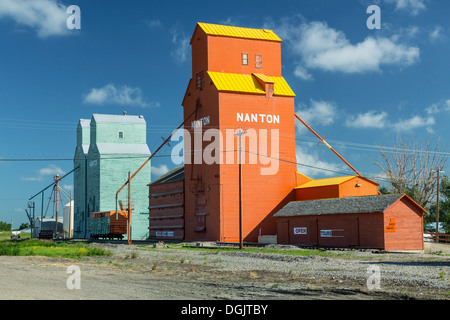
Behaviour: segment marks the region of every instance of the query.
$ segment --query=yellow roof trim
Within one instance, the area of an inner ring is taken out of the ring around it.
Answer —
[[[261,29],[247,28],[231,26],[203,23],[198,22],[198,24],[206,34],[210,35],[241,38],[272,41],[281,42],[283,41],[271,30],[265,29]]]
[[[216,87],[218,91],[233,92],[257,94],[266,94],[265,89],[254,75],[215,72],[207,71],[208,74]],[[265,79],[274,83],[274,95],[279,96],[288,96],[295,97],[295,95],[283,77],[270,77],[262,75]]]
[[[252,75],[258,78],[265,83],[274,83],[273,79],[269,78],[270,77],[263,75],[265,74],[261,74],[253,73]]]
[[[284,96],[288,96],[295,97],[295,94],[290,87],[283,77],[270,77],[274,82],[274,95]]]
[[[341,177],[338,177],[321,179],[313,180],[297,187],[294,189],[301,189],[306,188],[317,187],[333,185],[338,185],[342,183],[357,177],[358,176],[345,176]]]

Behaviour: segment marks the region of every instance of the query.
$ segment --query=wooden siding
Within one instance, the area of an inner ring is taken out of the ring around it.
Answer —
[[[396,202],[385,211],[384,216],[384,226],[385,248],[387,250],[423,250],[424,246],[423,237],[423,213],[412,201],[405,197]],[[395,231],[386,228],[393,222],[395,223]]]
[[[284,224],[284,228],[278,228],[278,242],[283,244],[287,240],[291,244],[309,245],[331,247],[347,247],[370,248],[383,248],[383,218],[381,213],[372,213],[368,214],[350,214],[290,217],[286,219],[278,218],[280,224]],[[295,228],[305,228],[301,234],[295,234]],[[284,234],[286,231],[286,223],[288,223],[288,235]]]
[[[158,240],[171,239],[184,239],[184,180],[179,180],[162,183],[152,184],[149,185],[149,238]]]

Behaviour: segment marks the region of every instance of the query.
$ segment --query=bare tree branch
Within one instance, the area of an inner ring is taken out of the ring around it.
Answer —
[[[379,147],[380,157],[374,161],[376,166],[380,169],[390,184],[389,188],[391,192],[398,193],[406,193],[410,195],[421,205],[425,207],[432,199],[436,192],[435,170],[442,170],[445,166],[449,155],[443,149],[439,143],[434,144],[428,139],[422,143],[418,143],[413,138],[409,143],[404,139],[397,137],[394,148],[383,148]]]

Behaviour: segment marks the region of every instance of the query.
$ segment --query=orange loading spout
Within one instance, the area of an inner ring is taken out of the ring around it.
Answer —
[[[294,112],[295,117],[304,125],[315,135],[318,137],[321,142],[322,142],[332,151],[345,163],[354,171],[357,175],[362,177],[362,175],[349,163],[336,151],[321,137],[303,120],[296,114]]]

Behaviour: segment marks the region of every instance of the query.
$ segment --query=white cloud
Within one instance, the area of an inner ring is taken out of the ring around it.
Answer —
[[[167,165],[162,165],[158,166],[152,166],[151,169],[151,174],[156,178],[157,178],[169,172],[169,167],[168,169]]]
[[[450,99],[446,100],[443,100],[437,103],[431,105],[430,107],[426,108],[426,111],[428,115],[439,114],[437,113],[446,112],[450,112]]]
[[[145,22],[147,26],[151,29],[157,29],[162,27],[162,24],[160,20],[158,19],[155,19],[151,20],[146,20]]]
[[[346,120],[346,127],[363,128],[384,128],[387,123],[387,119],[388,113],[384,112],[369,111],[369,112],[353,116]]]
[[[63,5],[56,0],[0,0],[0,18],[10,18],[18,25],[28,27],[37,31],[38,36],[43,38],[51,36],[57,36],[70,34],[69,30],[67,29],[66,20],[71,15],[66,12],[67,7]]]
[[[340,163],[329,162],[322,159],[317,152],[315,152],[310,148],[303,146],[296,145],[297,171],[302,174],[314,179],[326,176],[331,176],[342,175],[342,173],[348,171],[346,166]]]
[[[426,0],[385,0],[385,2],[391,4],[395,4],[395,10],[403,11],[407,11],[408,12],[412,15],[416,15],[421,11],[426,9],[426,5],[425,4]]]
[[[70,192],[71,191],[75,190],[74,189],[73,185],[66,185],[66,184],[62,186],[62,188]]]
[[[134,106],[147,107],[151,106],[155,107],[159,107],[159,102],[147,103],[144,98],[142,92],[140,88],[133,88],[125,85],[125,86],[116,87],[114,84],[108,84],[100,88],[92,88],[88,94],[84,98],[85,103],[102,105],[105,104],[119,104],[125,106]]]
[[[297,65],[294,70],[294,75],[299,78],[303,80],[313,80],[313,76],[309,73],[307,69],[300,65]]]
[[[311,22],[306,22],[302,18],[300,22],[295,19],[283,19],[279,27],[274,28],[277,33],[287,42],[292,53],[300,58],[300,63],[296,66],[294,74],[300,78],[309,80],[310,76],[306,69],[316,69],[333,72],[340,72],[348,74],[374,72],[380,72],[382,66],[408,66],[417,62],[420,57],[420,51],[418,47],[409,46],[398,42],[399,37],[374,37],[370,36],[360,42],[353,45],[343,32],[330,27],[324,22],[315,21]]]
[[[39,175],[45,176],[46,175],[54,175],[58,174],[61,175],[65,173],[61,168],[55,165],[52,164],[47,167],[39,170]]]
[[[433,117],[423,117],[419,116],[414,116],[410,117],[412,118],[400,120],[392,124],[392,127],[396,129],[398,131],[409,131],[422,127],[429,127],[435,123],[435,121]],[[426,129],[430,132],[431,128]]]
[[[435,26],[433,30],[430,32],[429,37],[432,42],[439,41],[437,40],[442,40],[446,38],[444,34],[443,33],[443,28],[440,26]]]
[[[65,171],[60,168],[59,166],[52,164],[49,165],[49,166],[39,169],[37,172],[38,175],[33,177],[21,177],[22,182],[23,181],[41,181],[48,176],[52,176],[57,175],[55,174],[61,175],[65,174]]]
[[[346,121],[345,125],[348,127],[359,128],[375,128],[379,129],[386,128],[391,128],[397,131],[401,131],[405,132],[420,128],[425,127],[428,132],[432,132],[431,126],[435,124],[435,118],[429,115],[425,117],[417,115],[404,119],[398,119],[395,121],[390,120],[387,112],[370,111],[368,112],[349,117]]]
[[[295,113],[310,126],[318,124],[323,125],[329,125],[333,123],[337,115],[336,106],[331,102],[310,100],[310,107],[300,104],[299,106],[300,108]],[[301,133],[306,127],[302,124],[300,122],[296,121],[297,126]]]
[[[183,30],[178,24],[174,25],[169,31],[171,37],[171,41],[175,46],[175,47],[171,54],[175,58],[176,62],[180,64],[186,61],[190,51],[189,43],[190,39]]]

